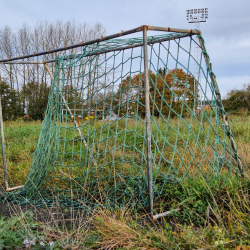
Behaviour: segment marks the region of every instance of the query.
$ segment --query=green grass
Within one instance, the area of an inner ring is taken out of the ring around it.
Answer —
[[[123,169],[125,174],[135,174],[141,171],[140,169],[146,167],[146,163],[142,161],[141,155],[146,153],[146,146],[144,138],[144,124],[138,120],[136,128],[134,122],[128,121],[127,126],[127,134],[123,130],[126,122],[122,120],[118,123],[114,122],[111,126],[107,125],[100,128],[100,122],[97,122],[98,131],[94,132],[95,124],[87,125],[83,131],[86,140],[95,144],[94,149],[94,153],[100,154],[96,159],[99,164],[108,165],[112,165],[113,159],[116,163],[116,165],[121,167],[124,165]],[[19,121],[15,122],[5,122],[5,136],[7,160],[9,181],[11,186],[24,185],[33,159],[33,154],[36,148],[41,128],[41,122],[28,122]],[[153,158],[158,170],[167,173],[171,164],[170,162],[173,161],[181,179],[186,170],[184,164],[190,167],[190,174],[195,173],[197,169],[190,155],[196,144],[193,136],[189,135],[189,144],[190,152],[186,151],[183,163],[177,153],[173,158],[174,149],[168,145],[171,144],[177,147],[180,155],[184,154],[188,131],[188,127],[182,122],[180,128],[180,135],[176,140],[176,134],[172,128],[178,127],[178,119],[172,119],[168,132],[165,139],[169,144],[164,144],[164,140],[153,125],[152,132],[153,136],[152,147]],[[60,138],[65,138],[69,140],[65,144],[61,143],[59,151],[67,154],[60,154],[57,161],[60,162],[70,170],[72,164],[79,165],[80,160],[83,160],[86,152],[81,154],[77,153],[85,149],[81,142],[79,135],[73,135],[73,129],[66,130],[62,128],[60,132],[61,134]],[[237,118],[231,117],[231,126],[239,151],[239,155],[241,156],[243,165],[245,168],[250,165],[248,153],[250,150],[250,128],[250,117]],[[207,145],[208,160],[204,158],[200,169],[206,173],[209,168],[209,160],[213,160],[213,150]],[[201,149],[197,149],[194,158],[199,162],[202,157]],[[199,126],[195,122],[192,127],[195,135],[199,134]],[[166,127],[161,120],[159,127],[162,134],[164,135]],[[208,131],[208,122],[203,124],[204,130]],[[162,148],[165,148],[160,155],[157,147]],[[205,140],[201,139],[200,143],[203,149]],[[3,173],[0,177],[0,183],[3,183]],[[105,149],[109,150],[105,158]],[[186,119],[186,124],[189,124],[190,120]],[[1,155],[0,157],[0,167],[2,164]],[[122,146],[125,140],[126,148]],[[204,137],[204,132],[199,135]],[[112,149],[116,146],[116,152]],[[133,156],[133,163],[130,161]],[[214,140],[211,136],[212,144]],[[132,166],[135,162],[137,166]],[[133,133],[136,129],[137,134]],[[108,136],[107,140],[103,139]],[[169,161],[165,161],[163,157]],[[74,170],[78,174],[77,170]]]
[[[36,229],[40,226],[39,225],[33,221],[33,214],[30,212],[26,213],[22,213],[18,216],[14,216],[11,218],[0,217],[0,229],[1,227],[0,236],[0,249],[20,249],[24,246],[23,242],[25,241],[23,240],[33,240],[35,236],[39,242],[39,240],[42,236],[42,233],[38,230]]]
[[[0,249],[7,246],[11,249],[24,246],[22,242],[27,236],[42,237],[46,243],[50,242],[52,232],[57,243],[50,248],[47,244],[43,249],[92,249],[235,249],[238,245],[250,246],[250,194],[249,173],[250,159],[249,155],[250,149],[250,117],[231,117],[231,128],[235,138],[247,178],[241,179],[232,175],[229,179],[211,177],[206,181],[202,178],[187,179],[183,182],[174,184],[170,183],[164,185],[162,195],[155,202],[155,213],[164,212],[173,208],[180,209],[169,217],[163,218],[157,222],[148,220],[144,211],[138,212],[129,204],[122,209],[107,210],[104,206],[92,211],[91,215],[79,215],[84,221],[71,221],[71,229],[57,227],[55,222],[51,229],[45,224],[34,223],[31,215],[21,215],[15,219],[0,218],[0,226],[5,225],[5,230],[0,231]],[[5,135],[8,171],[11,185],[15,186],[24,184],[32,162],[41,127],[41,122],[26,122],[5,122]],[[138,139],[135,146],[140,148],[143,142]],[[128,129],[133,131],[133,124],[128,124]],[[42,249],[38,243],[32,249]],[[118,139],[121,144],[124,138],[122,134]],[[3,187],[3,175],[1,175],[1,184]],[[51,213],[49,207],[47,213]],[[113,130],[117,129],[114,124]]]
[[[8,171],[9,184],[12,186],[22,185],[25,184],[26,179],[30,169],[30,166],[33,160],[33,153],[35,152],[37,144],[41,129],[41,122],[24,122],[21,120],[14,122],[8,122],[4,123],[5,142],[7,163]],[[2,154],[0,160],[1,161],[0,166],[3,172],[2,161]],[[3,173],[0,177],[1,184],[3,184]]]

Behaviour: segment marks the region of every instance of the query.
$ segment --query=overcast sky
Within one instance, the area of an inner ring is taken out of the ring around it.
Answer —
[[[102,23],[106,30],[107,35],[121,31],[131,29],[145,24],[166,27],[194,29],[194,24],[189,24],[186,19],[186,10],[196,8],[208,8],[209,12],[209,17],[206,23],[201,23],[201,29],[205,42],[206,47],[213,65],[213,70],[217,77],[218,83],[223,96],[228,90],[242,87],[244,83],[250,83],[250,17],[249,13],[250,7],[250,0],[239,0],[235,1],[225,0],[141,0],[40,0],[0,0],[1,12],[0,18],[1,28],[7,25],[11,27],[13,31],[18,28],[25,22],[31,26],[35,25],[37,21],[46,20],[51,22],[59,20],[67,21],[73,19],[77,22],[87,22],[91,24],[98,22]]]

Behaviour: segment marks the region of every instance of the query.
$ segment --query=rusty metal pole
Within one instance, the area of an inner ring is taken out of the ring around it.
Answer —
[[[243,177],[244,177],[243,167],[241,161],[241,160],[238,154],[238,150],[235,142],[233,137],[232,136],[230,132],[231,131],[230,128],[227,115],[223,114],[224,122],[226,127],[229,132],[229,135],[228,135],[230,139],[231,145],[234,152],[234,156],[237,162],[238,167],[240,172]]]
[[[98,43],[115,38],[142,31],[143,28],[144,30],[145,25],[129,30],[120,32],[115,34],[103,37],[85,42],[84,41],[80,43],[67,46],[50,50],[39,52],[35,52],[32,54],[25,55],[21,55],[17,57],[2,59],[0,59],[0,63],[14,61],[23,59],[36,57],[44,55],[46,55],[58,52],[86,46],[91,44]],[[160,31],[169,32],[184,33],[193,34],[197,34],[199,33],[195,30],[187,29],[179,29],[167,27],[163,27],[147,26],[147,29],[150,30]]]
[[[1,134],[2,150],[3,165],[4,173],[4,177],[5,189],[6,191],[9,187],[8,184],[7,167],[6,159],[5,146],[5,140],[4,136],[3,121],[2,112],[1,97],[1,93],[0,95],[0,120]]]
[[[221,97],[215,75],[214,74],[212,71],[211,63],[207,54],[205,53],[203,53],[204,58],[206,63],[210,68],[209,72],[215,92],[217,104],[220,107],[223,118],[225,125],[226,128],[228,132],[228,136],[230,140],[231,145],[234,152],[234,157],[237,162],[238,168],[242,177],[244,177],[243,168],[240,157],[239,158],[237,147],[233,137],[232,138],[231,130],[229,124],[228,118],[224,109]],[[199,41],[202,51],[206,51],[205,46],[201,37],[202,36],[198,36]]]
[[[149,208],[149,212],[152,219],[153,217],[153,198],[152,169],[151,148],[151,138],[150,117],[150,104],[149,89],[149,85],[148,64],[148,53],[147,30],[147,26],[143,26],[143,45],[144,59],[144,63],[145,91],[145,104],[146,124],[146,129],[147,149],[147,166],[148,186],[148,192]]]

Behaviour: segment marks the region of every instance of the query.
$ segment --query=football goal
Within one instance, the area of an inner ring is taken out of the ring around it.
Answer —
[[[46,113],[33,161],[25,185],[19,189],[8,193],[8,197],[21,203],[28,202],[39,205],[60,205],[74,207],[90,207],[102,204],[103,205],[120,207],[132,203],[136,209],[146,208],[153,218],[154,202],[161,196],[165,185],[180,182],[187,178],[201,177],[205,179],[222,175],[226,177],[232,174],[243,175],[242,165],[230,127],[228,117],[223,107],[220,93],[203,38],[198,30],[192,30],[165,28],[144,25],[138,28],[90,41],[66,47],[29,55],[0,60],[3,64],[26,63],[41,64],[51,76],[52,82]],[[80,47],[82,53],[59,55],[53,60],[31,61],[32,58],[70,49]],[[198,60],[193,55],[192,51],[197,44],[201,48]],[[194,65],[199,70],[198,74],[194,74]],[[53,74],[50,62],[54,63]],[[162,215],[155,215],[155,219]]]

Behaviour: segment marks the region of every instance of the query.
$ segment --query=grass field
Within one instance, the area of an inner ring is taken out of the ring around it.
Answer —
[[[154,222],[147,219],[145,212],[138,213],[129,205],[122,209],[107,210],[104,206],[94,210],[84,221],[78,220],[78,224],[73,219],[70,230],[65,226],[60,226],[55,222],[52,227],[48,227],[45,222],[41,224],[33,221],[32,214],[19,215],[16,219],[1,219],[0,224],[5,225],[5,229],[0,234],[0,245],[7,246],[10,238],[16,238],[16,244],[22,245],[23,239],[35,237],[42,240],[45,245],[43,249],[234,249],[238,246],[250,247],[250,186],[249,182],[250,150],[250,117],[242,116],[230,117],[232,131],[234,135],[246,174],[246,178],[242,179],[231,176],[227,181],[223,178],[209,178],[206,183],[202,178],[196,178],[192,180],[187,179],[182,183],[166,185],[162,197],[154,204],[163,209],[167,207],[181,209],[171,216]],[[8,122],[4,124],[8,171],[10,186],[24,185],[33,157],[41,127],[41,122],[29,122],[17,121],[15,122]],[[38,240],[36,249],[42,249]],[[1,171],[1,184],[3,187],[3,175]],[[49,242],[54,242],[53,246],[49,247]],[[50,207],[47,213],[51,213]]]
[[[7,122],[4,124],[6,149],[8,170],[8,173],[11,186],[23,185],[29,172],[30,166],[33,160],[33,153],[35,152],[41,129],[41,122],[24,122],[21,120],[13,122]],[[238,151],[246,171],[250,163],[250,159],[249,155],[250,149],[250,117],[240,117],[236,116],[234,117],[230,117],[231,125],[231,129],[238,147]],[[139,151],[146,147],[144,144],[143,139],[138,136],[134,143],[134,136],[133,134],[129,140],[130,133],[127,133],[126,146],[134,145]],[[111,136],[108,142],[107,150],[111,149],[115,143],[119,146],[124,140],[124,133],[120,133],[116,140]],[[116,132],[116,124],[111,125],[110,132],[102,131],[102,136],[106,136]],[[174,145],[176,137],[177,136],[170,131],[170,135],[168,135],[167,140]],[[180,152],[184,151],[184,143],[179,138],[177,146]],[[72,151],[72,143],[70,141],[66,143],[65,150],[66,153]],[[157,150],[154,155],[154,142],[152,148],[156,164],[159,159]],[[121,157],[123,153],[122,148],[115,153],[118,160]],[[189,144],[190,148],[194,148],[195,141],[191,136],[188,140],[192,142]],[[134,123],[130,124],[128,122],[128,131],[134,131]],[[184,136],[184,140],[188,131],[185,126],[181,132]],[[79,142],[73,149],[74,151],[78,152],[80,147]],[[108,153],[107,162],[112,160],[112,152],[110,152],[110,157]],[[208,161],[204,162],[204,170],[208,167]],[[164,142],[159,140],[158,147],[160,148]],[[99,140],[98,135],[95,135],[95,139],[90,138],[89,140]],[[178,156],[175,160],[177,166],[180,161]],[[141,127],[143,127],[143,124],[137,124],[137,129]],[[198,126],[194,128],[195,134],[197,134]],[[103,142],[99,147],[105,148],[105,144]],[[185,157],[189,160],[190,154],[187,153]],[[3,183],[3,175],[1,175],[0,183]],[[197,158],[201,158],[201,153],[199,156],[198,152],[196,156]],[[153,127],[154,137],[156,137],[156,133]],[[76,155],[76,161],[79,160],[78,155]],[[172,152],[167,152],[170,156]],[[163,131],[164,127],[162,126],[161,130]],[[68,139],[72,138],[71,134]],[[164,161],[160,162],[165,165]],[[124,124],[120,127],[124,128]],[[143,136],[143,128],[141,133]],[[1,154],[0,159],[2,163]],[[71,156],[69,154],[69,160]],[[209,148],[210,151],[213,151]]]

